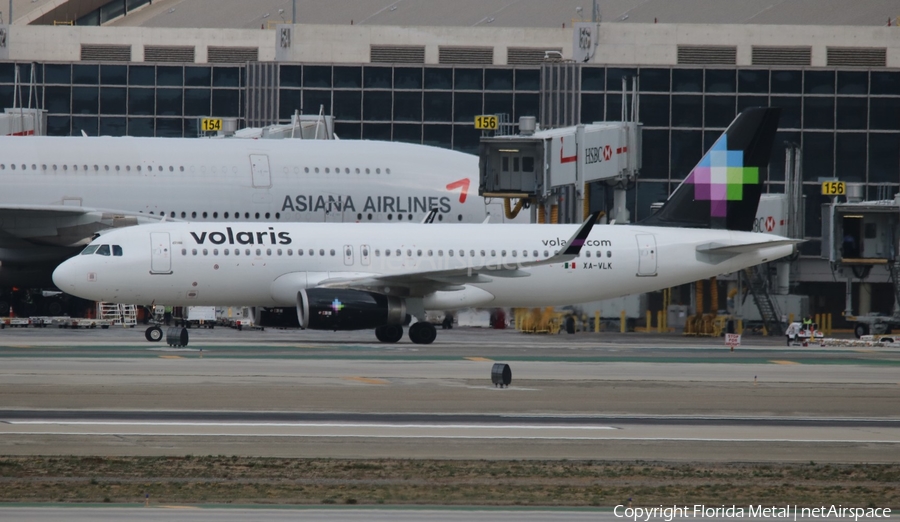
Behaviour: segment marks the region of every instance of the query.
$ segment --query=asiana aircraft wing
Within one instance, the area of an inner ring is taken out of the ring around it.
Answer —
[[[0,247],[16,247],[24,242],[32,244],[67,247],[74,247],[88,244],[96,233],[106,229],[158,222],[160,218],[141,213],[63,205],[0,205]]]

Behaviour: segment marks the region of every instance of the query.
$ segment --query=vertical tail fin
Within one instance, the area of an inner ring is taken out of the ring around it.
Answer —
[[[780,115],[780,108],[760,108],[749,108],[740,113],[685,179],[675,190],[658,212],[641,221],[640,225],[678,227],[726,229],[740,231],[751,231],[762,190],[762,183],[767,174],[767,169]]]

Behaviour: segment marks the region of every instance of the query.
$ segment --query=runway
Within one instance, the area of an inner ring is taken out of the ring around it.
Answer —
[[[653,335],[590,334],[542,336],[474,329],[441,332],[438,343],[425,347],[404,343],[389,345],[371,343],[370,332],[192,331],[192,344],[184,350],[143,342],[141,331],[3,331],[0,352],[0,452],[11,455],[52,454],[164,455],[215,454],[336,457],[661,459],[665,460],[895,462],[900,442],[900,352],[893,349],[787,348],[778,339],[754,338],[732,353],[715,340]],[[498,361],[510,364],[514,377],[511,388],[495,388],[490,382],[490,367]]]

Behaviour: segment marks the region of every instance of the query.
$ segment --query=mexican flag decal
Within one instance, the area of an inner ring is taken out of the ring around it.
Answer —
[[[574,262],[568,263],[570,262],[566,262],[565,264],[564,262],[564,268],[567,269],[575,269],[576,267],[576,263]]]

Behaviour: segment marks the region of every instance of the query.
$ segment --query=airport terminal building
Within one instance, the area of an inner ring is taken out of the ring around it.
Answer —
[[[13,23],[0,27],[0,99],[5,107],[30,104],[48,110],[48,135],[197,136],[200,116],[237,118],[239,127],[288,122],[293,112],[332,114],[340,138],[409,141],[477,153],[481,133],[472,124],[478,114],[507,114],[513,123],[521,116],[534,116],[546,128],[622,118],[622,78],[639,78],[639,120],[644,126],[641,176],[629,190],[628,206],[634,220],[648,216],[651,204],[664,199],[687,174],[705,151],[743,107],[770,105],[784,109],[769,172],[769,192],[784,192],[785,144],[800,145],[805,202],[803,258],[794,275],[804,293],[816,296],[815,284],[835,281],[827,261],[821,260],[821,180],[833,178],[864,185],[867,199],[891,199],[900,189],[900,27],[896,27],[897,5],[879,0],[848,3],[826,1],[828,9],[810,10],[791,1],[767,10],[761,1],[738,2],[725,13],[705,12],[700,1],[688,0],[678,10],[669,2],[613,1],[599,24],[575,2],[519,2],[523,5],[505,11],[500,2],[488,0],[466,10],[450,2],[385,1],[377,10],[350,0],[335,1],[327,11],[304,2],[294,25],[291,1],[239,2],[235,0],[68,2],[68,12],[53,2],[15,2]],[[828,296],[812,305],[821,309],[843,300],[843,285],[820,285]],[[889,288],[875,296],[876,303],[893,297]],[[887,275],[873,272],[872,282],[887,282]]]

